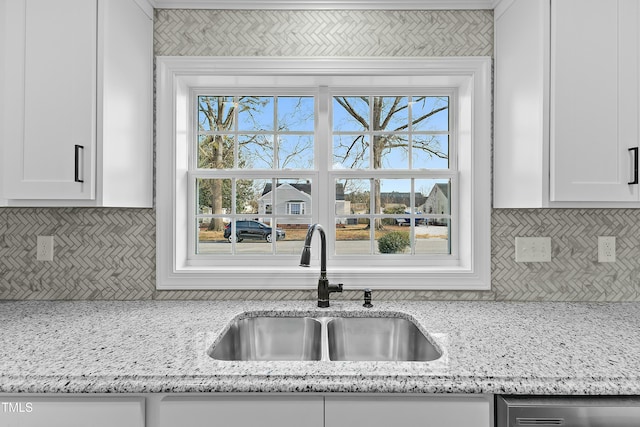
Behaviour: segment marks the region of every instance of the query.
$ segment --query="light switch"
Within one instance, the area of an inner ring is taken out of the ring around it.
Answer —
[[[515,237],[515,256],[516,262],[551,262],[551,237]]]

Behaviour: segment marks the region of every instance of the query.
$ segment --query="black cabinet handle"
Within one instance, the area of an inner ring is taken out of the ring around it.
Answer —
[[[74,149],[75,151],[75,160],[74,181],[77,182],[82,183],[85,181],[81,179],[80,180],[79,173],[80,151],[80,150],[84,151],[84,146],[79,145],[75,145]]]
[[[631,185],[634,185],[639,183],[638,164],[639,158],[638,147],[632,147],[634,148],[629,148],[628,151],[633,152],[634,156],[633,171],[633,181],[632,181],[627,184]]]

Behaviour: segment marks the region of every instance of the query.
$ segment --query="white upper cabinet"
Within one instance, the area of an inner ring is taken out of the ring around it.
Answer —
[[[493,206],[519,208],[542,207],[548,197],[548,142],[548,102],[549,80],[548,72],[549,2],[541,0],[504,0],[495,11],[495,40],[494,149]]]
[[[3,25],[5,70],[3,78],[2,163],[2,197],[9,206],[101,206],[152,207],[153,164],[152,139],[152,20],[134,0],[7,0]]]
[[[584,207],[639,207],[640,203],[638,184],[628,184],[636,180],[637,172],[636,152],[639,144],[640,61],[640,0],[504,0],[496,10],[496,89],[494,167],[494,208]]]
[[[629,148],[637,148],[640,141],[638,134],[639,113],[638,109],[640,72],[638,65],[640,47],[638,33],[640,0],[554,0],[551,6],[551,119],[550,123],[551,175],[550,201],[638,201],[638,185],[627,185],[635,179],[633,152]]]

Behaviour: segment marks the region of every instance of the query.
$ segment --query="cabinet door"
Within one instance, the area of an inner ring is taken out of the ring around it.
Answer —
[[[67,396],[57,397],[9,397],[3,396],[0,408],[0,426],[7,427],[90,427],[145,427],[145,415],[144,398],[72,397]]]
[[[96,137],[96,68],[97,0],[15,0],[8,3],[8,13],[12,20],[7,37],[14,42],[8,52],[8,65],[12,70],[11,88],[7,95],[10,99],[8,132],[4,155],[5,189],[6,197],[12,199],[90,199],[94,197],[94,153]]]
[[[159,418],[161,427],[230,427],[323,427],[323,396],[248,396],[170,396],[163,398],[160,404],[160,413]]]
[[[632,157],[627,148],[638,146],[638,110],[639,40],[638,33],[640,0],[552,0],[551,19],[551,71],[550,170],[551,178],[550,201],[638,201],[638,185],[627,185],[632,178]]]
[[[372,397],[344,396],[326,396],[325,401],[325,427],[351,427],[356,426],[379,427],[399,426],[406,427],[489,427],[491,420],[491,399],[485,396],[462,397],[442,396],[390,396]]]

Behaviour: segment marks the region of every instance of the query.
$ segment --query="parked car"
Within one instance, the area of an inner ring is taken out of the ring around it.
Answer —
[[[245,239],[264,240],[268,242],[272,242],[272,228],[268,225],[256,220],[238,220],[236,223],[236,241],[240,242]],[[233,241],[233,237],[231,233],[231,222],[230,224],[225,225],[224,238],[231,242]],[[276,239],[281,240],[285,238],[285,231],[277,227],[276,232]]]
[[[408,216],[407,218],[395,218],[396,225],[403,226],[410,226],[411,220]],[[423,218],[415,218],[414,221],[415,221],[415,225],[422,225],[426,223],[426,220]],[[407,211],[403,212],[408,215],[411,213]],[[421,212],[416,212],[417,214],[421,214]]]

